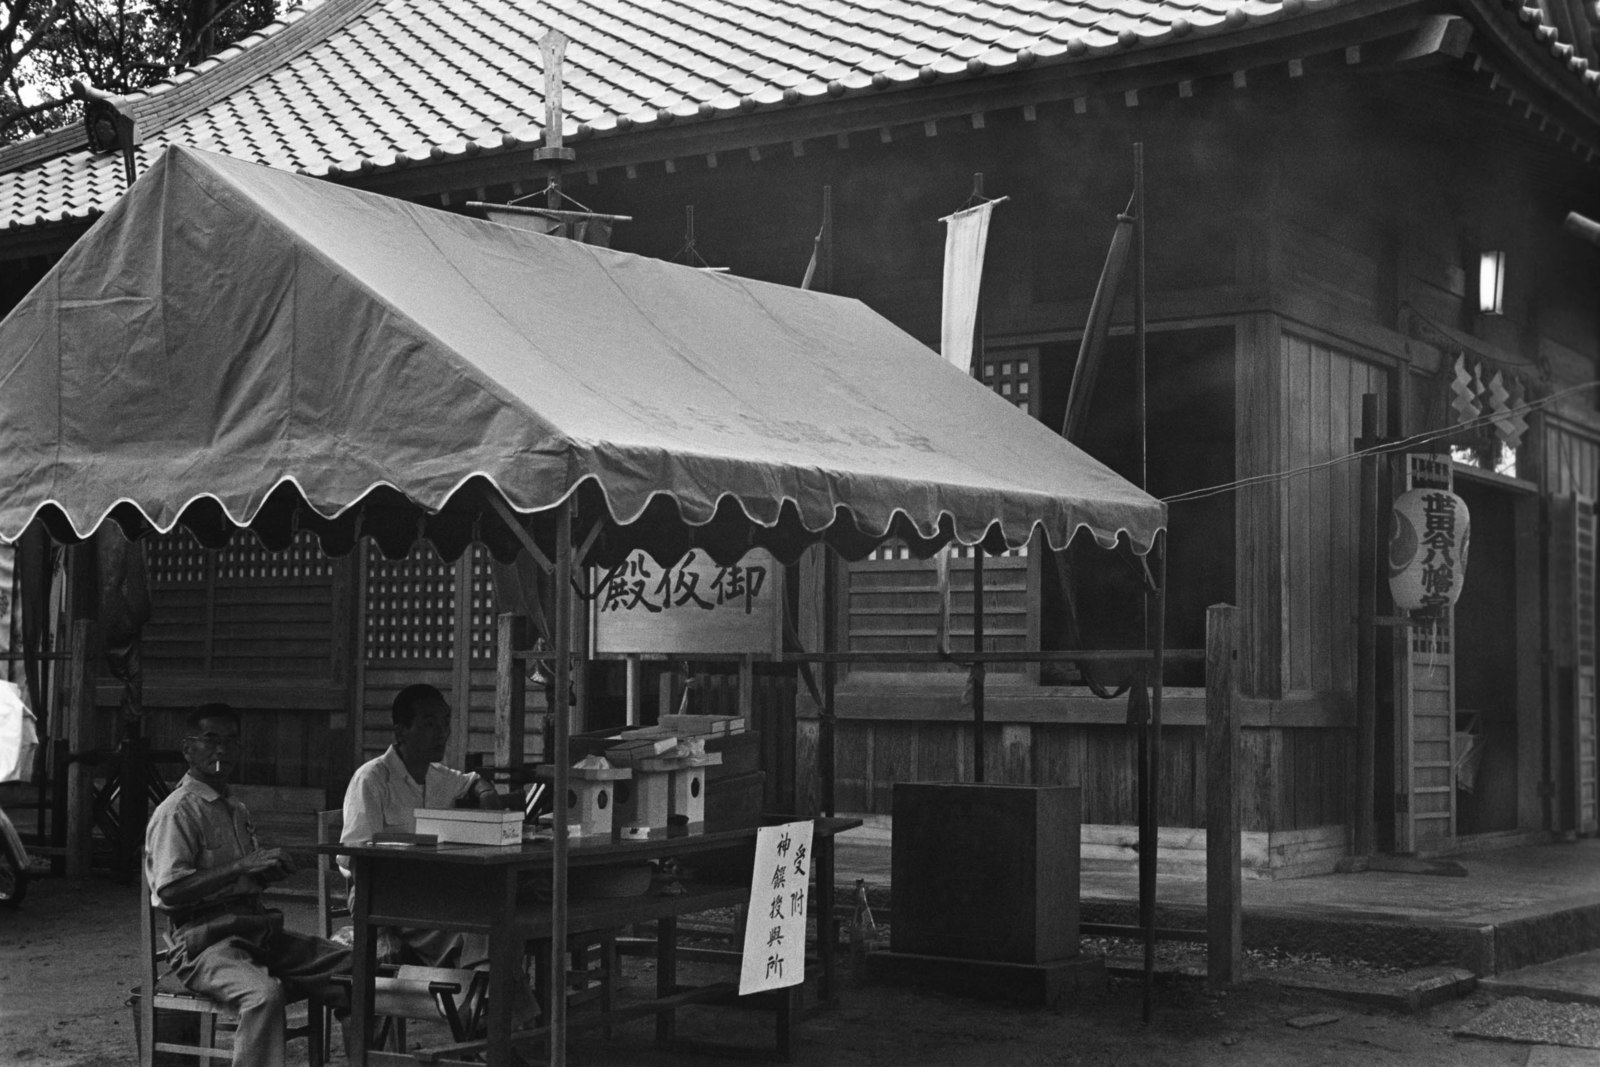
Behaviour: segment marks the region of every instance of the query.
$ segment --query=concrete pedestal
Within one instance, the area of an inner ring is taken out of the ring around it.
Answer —
[[[1099,994],[1105,989],[1106,975],[1103,957],[1083,955],[1047,963],[1015,963],[875,950],[864,957],[866,979],[872,981],[934,990],[953,995],[1005,1001],[1030,1006],[1057,1009],[1075,998]]]

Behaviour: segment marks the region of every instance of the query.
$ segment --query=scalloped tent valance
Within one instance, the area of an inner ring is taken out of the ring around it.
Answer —
[[[270,546],[286,544],[296,528],[312,529],[335,554],[367,535],[393,556],[424,535],[450,557],[477,539],[504,559],[519,546],[490,499],[497,493],[548,543],[555,506],[573,499],[581,529],[600,525],[590,560],[602,564],[640,546],[666,562],[695,545],[725,559],[760,544],[788,560],[819,539],[856,558],[893,536],[926,553],[951,540],[997,549],[1026,543],[1038,527],[1057,548],[1083,528],[1108,547],[1120,537],[1146,552],[1166,520],[1164,506],[955,369],[858,301],[707,272],[504,227],[196,151],[173,147],[0,324],[0,540],[14,541],[36,516],[62,541],[85,537],[109,516],[133,536],[182,524],[211,544],[248,525]]]

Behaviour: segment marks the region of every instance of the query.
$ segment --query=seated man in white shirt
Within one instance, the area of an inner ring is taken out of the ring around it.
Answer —
[[[395,741],[384,754],[359,767],[350,780],[344,797],[342,844],[366,842],[379,832],[415,832],[417,808],[447,808],[474,801],[483,808],[503,808],[503,800],[491,782],[475,773],[460,772],[441,763],[450,733],[451,710],[441,691],[431,685],[419,684],[402,689],[391,704]],[[392,938],[403,962],[414,962],[426,966],[481,969],[488,967],[488,939],[482,935],[427,929],[404,928],[384,931],[379,948]],[[532,1025],[538,1011],[525,984],[519,983],[513,1016],[519,1026]],[[347,879],[351,876],[347,864],[340,859]]]

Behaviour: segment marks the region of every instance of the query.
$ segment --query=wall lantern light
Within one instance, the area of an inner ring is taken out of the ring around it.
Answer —
[[[1478,309],[1483,315],[1503,315],[1503,295],[1505,276],[1505,253],[1501,251],[1486,251],[1481,253],[1479,267],[1479,286]]]

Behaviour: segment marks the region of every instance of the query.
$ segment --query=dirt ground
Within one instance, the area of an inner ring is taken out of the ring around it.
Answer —
[[[1153,1023],[1143,1024],[1138,982],[1113,979],[1104,994],[1051,1012],[860,983],[845,972],[840,1006],[808,1016],[798,1027],[793,1063],[834,1067],[892,1064],[971,1067],[1092,1064],[1146,1067],[1351,1064],[1438,1067],[1523,1066],[1529,1059],[1529,1046],[1458,1038],[1452,1032],[1492,1003],[1486,995],[1455,1001],[1416,1015],[1401,1015],[1256,982],[1215,997],[1187,978],[1163,981]],[[74,881],[38,879],[21,911],[0,911],[0,1065],[7,1067],[115,1067],[136,1062],[132,1014],[126,1002],[136,978],[137,911],[134,888],[99,879]],[[709,1062],[707,1053],[656,1051],[648,1020],[620,1026],[611,1040],[591,1032],[574,1036],[568,1059],[575,1065],[683,1065]],[[689,1008],[681,1013],[680,1032],[688,1037],[755,1047],[772,1041],[770,1015]],[[291,925],[309,929],[310,907],[285,907]],[[653,982],[648,961],[628,960],[630,979]]]

